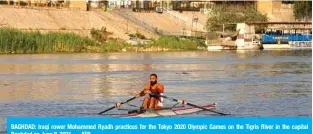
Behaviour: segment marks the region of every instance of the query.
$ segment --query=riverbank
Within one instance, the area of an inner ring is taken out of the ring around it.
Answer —
[[[89,37],[83,37],[78,35],[74,33],[52,32],[46,33],[42,33],[35,31],[22,31],[17,29],[7,28],[0,28],[0,53],[5,54],[18,54],[41,53],[57,53],[61,52],[74,53],[82,53],[86,52],[91,53],[116,52],[143,51],[186,51],[205,50],[204,43],[199,40],[193,39],[182,39],[177,37],[169,36],[162,36],[157,39],[151,39],[151,43],[145,45],[137,46],[132,45],[127,43],[121,39],[108,37],[104,40],[99,41],[98,36],[97,38]]]
[[[134,33],[137,31],[144,34],[148,37],[156,38],[158,36],[148,31],[144,28],[132,22],[128,21],[114,12],[104,12],[99,10],[87,11],[78,10],[67,8],[57,8],[35,7],[23,7],[25,6],[17,7],[0,5],[0,26],[14,28],[25,31],[30,31],[37,30],[43,33],[52,32],[73,32],[81,36],[90,36],[89,32],[92,28],[99,29],[106,26],[108,32],[109,31],[113,33],[111,36],[115,38],[120,38],[126,40],[128,39],[128,35],[124,33]]]

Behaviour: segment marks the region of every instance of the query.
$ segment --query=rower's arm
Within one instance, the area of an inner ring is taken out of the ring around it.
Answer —
[[[136,99],[137,98],[141,97],[145,95],[144,92],[146,90],[142,90],[139,94],[136,95]]]
[[[146,93],[145,92],[149,90],[149,85],[147,84],[144,89],[145,90],[143,90],[138,94],[136,96],[137,98],[140,97],[144,96]]]

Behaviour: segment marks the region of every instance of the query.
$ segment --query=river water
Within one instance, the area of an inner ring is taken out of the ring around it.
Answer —
[[[149,73],[156,73],[159,77],[159,82],[165,85],[165,95],[185,100],[201,105],[216,102],[218,111],[229,113],[233,116],[251,116],[255,117],[264,116],[311,116],[312,80],[312,54],[311,50],[290,51],[263,51],[242,51],[204,52],[168,52],[118,53],[92,54],[87,53],[81,54],[43,54],[21,55],[0,55],[0,132],[5,132],[6,116],[47,116],[51,117],[66,116],[93,116],[116,102],[126,100],[142,90],[144,86],[149,80]],[[215,116],[213,113],[201,112],[193,116]],[[165,105],[170,106],[176,104],[165,99]],[[130,103],[139,106],[141,98]],[[112,111],[111,113],[120,113],[125,111]],[[128,104],[123,108],[131,108]]]

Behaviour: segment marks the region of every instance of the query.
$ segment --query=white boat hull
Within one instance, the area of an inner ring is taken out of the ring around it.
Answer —
[[[169,109],[153,110],[149,110],[143,113],[139,113],[127,114],[120,116],[121,117],[131,118],[132,117],[153,117],[166,116],[170,116],[181,115],[194,113],[199,112],[204,110],[202,109],[201,109],[193,107],[185,108],[185,107],[183,108],[177,108]],[[214,109],[216,108],[216,104],[214,103],[215,104],[210,104],[205,106],[201,106],[207,109]]]
[[[290,45],[288,44],[263,44],[263,48],[266,49],[291,49]]]
[[[312,41],[290,41],[289,44],[263,44],[264,49],[312,49]]]
[[[207,47],[207,50],[210,51],[214,51],[229,50],[236,50],[237,48],[237,46],[230,46],[216,45],[211,45]]]
[[[289,44],[292,50],[293,49],[312,49],[312,41],[290,41]]]

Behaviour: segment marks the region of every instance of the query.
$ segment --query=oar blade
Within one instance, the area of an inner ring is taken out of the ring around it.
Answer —
[[[187,105],[195,107],[203,110],[212,112],[217,114],[224,115],[230,115],[228,114],[227,114],[219,112],[209,109],[193,104],[189,103],[186,103]]]

